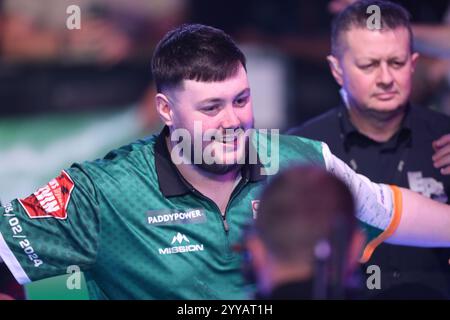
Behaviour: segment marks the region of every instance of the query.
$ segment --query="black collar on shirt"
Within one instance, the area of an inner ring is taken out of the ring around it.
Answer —
[[[341,133],[341,139],[343,140],[346,151],[348,151],[354,141],[360,141],[364,140],[368,143],[379,144],[382,150],[394,150],[404,143],[408,147],[412,147],[412,118],[411,114],[414,110],[408,104],[404,118],[402,121],[401,126],[398,132],[386,142],[379,143],[366,136],[360,132],[358,130],[353,124],[350,119],[349,113],[345,105],[341,105],[338,109],[338,115]]]
[[[184,179],[174,163],[173,163],[167,146],[166,139],[170,134],[169,129],[166,125],[157,137],[154,148],[155,154],[155,165],[160,189],[165,197],[178,196],[184,195],[190,192],[193,187]],[[258,156],[257,158],[256,164],[247,164],[248,160],[243,166],[241,170],[242,178],[251,182],[256,182],[264,180],[267,177],[261,174],[261,170],[263,167]]]

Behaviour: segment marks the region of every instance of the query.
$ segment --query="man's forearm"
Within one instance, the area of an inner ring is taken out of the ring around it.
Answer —
[[[400,188],[402,196],[402,211],[400,221],[396,230],[393,234],[386,242],[393,244],[416,246],[423,247],[450,247],[450,206],[432,200],[419,194],[404,188]]]

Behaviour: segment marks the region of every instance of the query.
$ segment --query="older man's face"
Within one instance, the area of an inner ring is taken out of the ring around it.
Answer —
[[[350,106],[380,112],[391,112],[405,105],[409,98],[411,92],[412,76],[418,55],[410,53],[410,40],[408,30],[402,27],[391,30],[376,31],[363,28],[353,28],[343,34],[342,41],[345,41],[341,55],[337,60],[341,71],[341,77],[335,77],[338,82],[345,90],[349,98]]]

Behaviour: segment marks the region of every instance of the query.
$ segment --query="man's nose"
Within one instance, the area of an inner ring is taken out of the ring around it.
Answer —
[[[236,109],[231,106],[227,106],[224,111],[225,112],[224,115],[222,122],[222,127],[225,128],[235,128],[240,126],[240,121],[236,114]]]
[[[378,79],[378,85],[384,88],[388,88],[388,87],[392,86],[393,82],[394,82],[394,78],[392,74],[392,70],[390,68],[387,64],[382,63],[380,66],[379,70]]]

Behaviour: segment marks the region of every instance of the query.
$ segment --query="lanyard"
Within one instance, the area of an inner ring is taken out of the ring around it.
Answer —
[[[394,168],[390,167],[386,168],[386,170],[393,170],[393,172],[390,176],[392,178],[384,183],[392,183],[399,184],[401,181],[402,175],[405,169],[409,155],[410,151],[410,147],[407,145],[401,145],[397,147],[401,150],[395,152],[400,152],[399,160]],[[343,148],[345,156],[345,159],[342,159],[356,172],[358,172],[358,163],[355,158],[351,153],[351,146],[347,147],[345,139],[346,137],[344,133],[342,121],[343,114],[339,113],[338,115],[340,119],[339,118],[341,132],[340,133],[340,138]],[[401,144],[403,142],[398,141],[398,144]]]
[[[409,147],[405,146],[400,152],[401,152],[401,156],[394,169],[390,167],[385,169],[388,170],[394,170],[394,171],[391,175],[392,179],[390,179],[384,183],[388,183],[399,184],[403,175],[409,154]],[[356,172],[358,172],[358,163],[355,158],[351,155],[350,151],[345,150],[346,160],[345,158],[346,161],[352,169]]]

